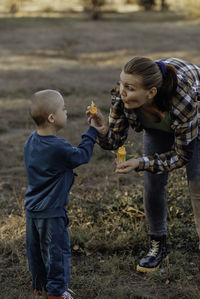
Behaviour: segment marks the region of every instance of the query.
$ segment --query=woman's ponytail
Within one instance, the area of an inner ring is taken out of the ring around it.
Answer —
[[[176,69],[172,66],[168,64],[166,64],[166,73],[164,77],[163,75],[163,79],[162,84],[160,88],[158,88],[158,92],[154,99],[154,102],[160,111],[169,111],[171,107],[171,105],[172,99],[176,92],[178,80],[177,79],[177,74]]]

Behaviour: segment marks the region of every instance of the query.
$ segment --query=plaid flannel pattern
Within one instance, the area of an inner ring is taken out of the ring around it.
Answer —
[[[164,171],[171,171],[184,165],[190,160],[193,151],[194,139],[198,137],[200,141],[200,136],[198,128],[200,123],[198,119],[198,101],[200,101],[200,68],[197,66],[176,58],[171,58],[161,60],[166,64],[172,65],[176,68],[178,80],[177,92],[172,101],[172,107],[170,113],[172,121],[171,128],[174,133],[174,143],[171,151],[160,154],[155,153],[154,155],[139,157],[139,168],[135,171],[141,171],[146,170],[155,173],[160,173]],[[123,145],[128,135],[128,130],[130,126],[136,131],[141,131],[143,128],[133,109],[126,109],[121,99],[118,85],[111,91],[111,105],[109,117],[109,130],[107,136],[104,138],[99,138],[98,142],[101,147],[105,149],[116,149]]]

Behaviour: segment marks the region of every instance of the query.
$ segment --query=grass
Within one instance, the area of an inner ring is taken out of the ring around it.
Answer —
[[[179,201],[169,198],[169,231],[170,235],[169,250],[169,260],[158,272],[147,274],[138,274],[135,270],[138,259],[144,255],[148,247],[148,242],[146,236],[146,227],[144,219],[142,200],[142,184],[134,184],[130,186],[123,185],[113,192],[113,187],[106,181],[104,189],[94,188],[85,192],[83,177],[79,178],[77,184],[78,193],[75,186],[70,195],[69,216],[71,220],[70,229],[72,253],[72,277],[70,286],[77,294],[77,298],[174,298],[198,298],[200,293],[199,284],[199,266],[197,246],[197,238],[194,224],[191,220],[192,213],[189,201],[184,170],[174,171],[169,183],[169,197],[179,194],[185,194]],[[17,206],[9,216],[9,222],[6,216],[1,219],[1,234],[0,251],[3,261],[4,269],[1,273],[2,288],[1,294],[12,296],[16,298],[27,298],[30,294],[30,279],[25,252],[25,224],[23,204],[23,188],[17,185],[13,192],[17,202]],[[182,183],[176,184],[182,177]],[[18,280],[14,278],[17,272]]]
[[[69,121],[66,129],[58,134],[76,146],[80,141],[82,132],[88,128],[84,110],[93,98],[106,116],[109,110],[109,92],[117,80],[123,63],[133,56],[145,55],[154,59],[167,56],[177,56],[195,63],[199,62],[199,24],[178,19],[165,16],[165,22],[152,21],[151,16],[142,12],[143,20],[138,13],[132,23],[130,16],[123,15],[123,20],[113,18],[94,23],[84,17],[55,19],[36,18],[0,19],[1,50],[0,66],[3,70],[1,74],[0,87],[1,95],[0,102],[2,114],[0,133],[0,173],[1,177],[0,192],[0,299],[16,298],[29,299],[31,292],[31,281],[26,258],[25,241],[24,195],[27,184],[23,161],[23,145],[28,135],[35,128],[28,115],[28,100],[31,93],[42,88],[55,88],[61,91],[65,98],[69,114]],[[72,274],[70,286],[77,294],[75,298],[107,299],[152,298],[200,298],[200,265],[198,249],[198,241],[187,185],[185,170],[180,169],[171,173],[167,191],[168,203],[168,222],[169,236],[168,240],[169,260],[157,273],[141,274],[135,271],[137,262],[146,252],[148,248],[147,230],[142,200],[143,194],[142,174],[131,173],[123,176],[116,176],[113,171],[114,151],[104,151],[96,145],[90,164],[75,169],[78,174],[70,194],[69,214],[72,255]],[[141,134],[134,134],[131,130],[126,145],[129,157],[142,155]]]

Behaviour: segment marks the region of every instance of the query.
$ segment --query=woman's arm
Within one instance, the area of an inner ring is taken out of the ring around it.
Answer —
[[[143,171],[145,170],[154,173],[161,173],[165,171],[169,172],[173,170],[181,167],[188,163],[192,157],[196,138],[187,144],[185,143],[188,134],[191,134],[191,128],[184,129],[180,127],[176,129],[174,144],[171,151],[160,154],[154,153],[156,154],[140,157],[136,159],[130,159],[123,163],[117,164],[116,171],[118,173],[128,173],[133,170],[139,171]],[[192,134],[198,133],[199,132],[195,129]],[[182,132],[179,134],[180,130]],[[194,127],[197,128],[197,126]]]
[[[111,93],[111,101],[112,99],[110,110],[107,127],[107,133],[103,136],[98,136],[97,142],[103,149],[108,150],[116,149],[124,144],[125,140],[127,139],[129,126],[129,122],[124,113],[124,105],[120,97],[119,91],[119,87],[118,86],[112,90]]]

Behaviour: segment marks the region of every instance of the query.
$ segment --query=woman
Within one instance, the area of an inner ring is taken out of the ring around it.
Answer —
[[[168,179],[168,173],[174,169],[179,168],[186,164],[187,176],[197,231],[200,238],[200,134],[198,130],[199,123],[198,118],[198,102],[200,99],[200,68],[195,65],[176,58],[163,59],[155,62],[148,58],[142,57],[135,57],[124,66],[120,76],[120,87],[114,88],[111,92],[112,100],[109,118],[109,125],[106,127],[102,114],[100,112],[95,116],[91,116],[88,112],[89,122],[91,117],[95,117],[97,122],[101,122],[104,127],[105,134],[99,137],[99,144],[102,148],[107,150],[116,149],[123,145],[127,137],[129,127],[131,127],[136,131],[145,130],[143,141],[144,157],[130,159],[123,163],[117,164],[116,169],[116,173],[127,173],[133,170],[138,171],[144,171],[144,205],[150,239],[150,249],[146,256],[140,260],[137,266],[137,270],[144,272],[155,271],[160,265],[162,261],[166,256],[166,243],[167,227],[166,220],[167,216],[166,187]]]

